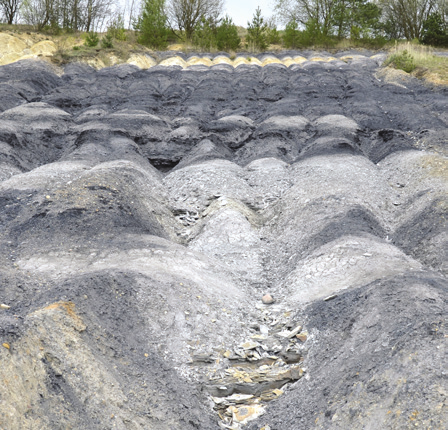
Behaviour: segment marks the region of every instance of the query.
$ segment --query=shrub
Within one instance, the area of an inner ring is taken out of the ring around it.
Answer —
[[[60,61],[64,62],[68,59],[70,55],[69,54],[70,52],[68,38],[67,36],[62,36],[55,40],[56,49],[53,57]]]
[[[230,17],[226,16],[218,25],[218,22],[212,18],[208,18],[202,17],[198,24],[196,25],[192,40],[193,44],[203,50],[210,50],[215,49],[229,51],[237,50],[240,46],[241,40],[238,34],[237,28],[233,23]]]
[[[235,50],[239,49],[241,42],[236,25],[235,25],[230,17],[226,16],[222,21],[218,27],[216,33],[216,43],[218,50],[222,50],[226,51]]]
[[[97,46],[99,42],[99,38],[97,33],[95,32],[90,32],[86,34],[85,39],[84,45],[89,47],[93,47]]]
[[[363,46],[366,46],[375,49],[380,49],[384,47],[388,42],[388,40],[383,36],[376,36],[378,37],[370,38],[363,38],[361,41]]]
[[[112,38],[119,41],[126,41],[127,37],[126,31],[124,27],[124,19],[122,15],[118,15],[111,21],[107,31],[108,34],[111,34]]]
[[[101,41],[101,44],[102,48],[108,49],[113,48],[113,38],[111,34],[107,32]]]
[[[52,20],[50,24],[51,25],[48,25],[44,26],[43,31],[44,33],[51,34],[56,36],[61,34],[62,30],[57,21],[53,20]]]
[[[403,50],[402,52],[393,54],[389,56],[385,63],[386,66],[391,65],[398,69],[402,70],[410,74],[416,67],[415,62],[413,56],[408,53],[407,50]]]

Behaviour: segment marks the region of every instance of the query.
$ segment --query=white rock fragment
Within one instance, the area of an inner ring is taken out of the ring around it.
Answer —
[[[254,398],[254,395],[248,394],[241,394],[235,393],[230,396],[225,398],[226,401],[234,403],[244,402],[245,401]]]
[[[261,334],[266,335],[270,334],[269,333],[269,329],[268,327],[264,325],[260,325],[260,330]]]
[[[301,332],[302,328],[302,326],[300,325],[298,326],[291,331],[290,332],[288,336],[288,338],[292,338],[297,335],[297,334]]]
[[[278,336],[286,339],[290,337],[290,331],[283,331],[275,334],[277,335],[275,336]]]
[[[254,349],[260,346],[260,344],[256,342],[249,341],[242,344],[241,343],[240,348],[243,348],[245,350],[249,350]]]

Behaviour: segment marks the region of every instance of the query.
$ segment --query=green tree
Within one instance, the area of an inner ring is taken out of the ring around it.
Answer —
[[[367,0],[338,0],[333,3],[331,11],[331,17],[330,21],[331,29],[326,33],[334,32],[340,38],[349,36],[356,39],[375,36],[377,35],[381,25],[380,24],[381,10],[374,2]]]
[[[316,30],[320,34],[319,38],[322,40],[328,40],[328,36],[336,35],[340,38],[346,37],[352,34],[361,37],[370,37],[375,36],[379,33],[380,25],[381,9],[377,6],[377,1],[409,1],[407,0],[275,0],[275,10],[278,16],[285,24],[293,21],[297,22],[302,28],[308,26],[307,32],[311,32],[312,38],[316,38]]]
[[[315,19],[311,19],[306,23],[304,31],[302,35],[302,41],[306,47],[307,46],[317,43],[323,42],[328,36],[328,32],[326,28]]]
[[[203,17],[197,25],[193,34],[193,41],[194,45],[202,49],[209,50],[216,48],[220,50],[237,50],[240,46],[241,40],[238,34],[237,28],[230,17],[226,16],[226,17],[218,21],[211,17],[207,18]]]
[[[422,37],[420,38],[420,42],[424,44],[436,46],[448,46],[448,36],[447,29],[441,14],[437,13],[432,13],[428,18],[423,25]]]
[[[275,19],[271,17],[271,18],[267,20],[266,25],[267,23],[267,42],[269,45],[274,44],[276,45],[281,44],[281,37],[280,33],[277,29],[277,27]]]
[[[144,45],[157,49],[165,49],[168,44],[169,29],[167,23],[167,16],[165,12],[165,0],[144,0],[144,2],[141,15],[134,26],[139,33],[138,42]]]
[[[379,4],[383,12],[383,19],[387,24],[385,27],[386,30],[391,30],[393,36],[403,37],[409,40],[420,38],[422,34],[423,24],[429,17],[436,7],[436,0],[379,0]]]
[[[253,17],[252,22],[248,22],[248,26],[247,31],[248,31],[247,42],[252,46],[257,49],[261,50],[265,50],[268,46],[267,34],[268,30],[267,24],[265,23],[264,19],[261,15],[261,10],[258,6]]]
[[[200,21],[198,22],[192,35],[192,39],[193,44],[203,50],[211,50],[217,46],[217,30],[216,23],[213,19],[209,18],[202,17]]]
[[[333,23],[337,29],[337,36],[340,38],[348,36],[356,38],[376,36],[381,26],[380,23],[381,11],[378,5],[368,0],[339,0],[334,10]]]
[[[283,37],[283,43],[285,47],[295,49],[295,48],[299,48],[301,45],[301,33],[298,29],[298,23],[294,20],[290,20],[286,26]]]
[[[235,25],[230,17],[226,16],[221,22],[217,29],[216,36],[217,47],[220,51],[224,51],[235,50],[239,49],[241,42],[236,25]]]
[[[22,4],[20,12],[21,17],[25,23],[33,25],[39,31],[47,28],[55,33],[62,29],[66,31],[75,31],[82,30],[90,32],[101,27],[107,18],[111,16],[114,5],[114,0],[22,0]]]
[[[217,21],[222,12],[224,1],[222,0],[167,0],[167,9],[171,24],[175,27],[184,32],[185,37],[188,41],[192,40],[194,32],[202,18],[211,19]]]
[[[285,23],[295,20],[295,21],[303,26],[310,25],[319,28],[319,32],[325,37],[332,33],[334,25],[335,16],[341,4],[344,0],[275,0],[275,6],[274,10],[277,12],[277,16]]]

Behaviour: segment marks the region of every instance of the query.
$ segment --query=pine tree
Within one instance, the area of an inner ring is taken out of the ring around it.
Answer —
[[[265,50],[268,46],[267,37],[267,33],[268,27],[261,15],[261,10],[258,6],[251,22],[248,22],[248,30],[247,42],[255,48],[261,50]]]
[[[235,50],[239,49],[241,41],[240,37],[238,35],[238,31],[236,26],[230,17],[226,16],[222,21],[217,30],[217,36],[216,34],[217,42],[217,46],[220,51],[224,51]]]
[[[167,16],[165,12],[165,0],[144,0],[144,4],[142,8],[142,13],[135,26],[135,29],[139,31],[138,43],[157,49],[165,49],[168,44],[169,29],[167,25]]]
[[[300,39],[301,33],[298,29],[298,23],[294,20],[290,20],[286,26],[283,37],[283,42],[286,47],[294,49],[299,47],[301,46]]]
[[[216,23],[212,18],[207,19],[203,16],[196,26],[192,37],[192,41],[194,45],[198,47],[202,50],[211,50],[215,48],[217,43],[216,38],[216,32],[217,30]]]

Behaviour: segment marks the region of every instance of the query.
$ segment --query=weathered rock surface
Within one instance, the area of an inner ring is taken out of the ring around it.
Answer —
[[[0,67],[0,425],[4,429],[221,429],[355,429],[444,428],[448,418],[446,383],[448,206],[446,89],[430,89],[411,79],[398,86],[375,75],[382,56],[343,55],[316,58],[310,53],[288,53],[280,58],[262,54],[248,64],[222,56],[167,58],[143,71],[141,62],[97,70],[84,64],[72,64],[57,72],[48,64],[27,59]],[[8,39],[11,54],[22,48]],[[260,300],[268,292],[273,301]]]

